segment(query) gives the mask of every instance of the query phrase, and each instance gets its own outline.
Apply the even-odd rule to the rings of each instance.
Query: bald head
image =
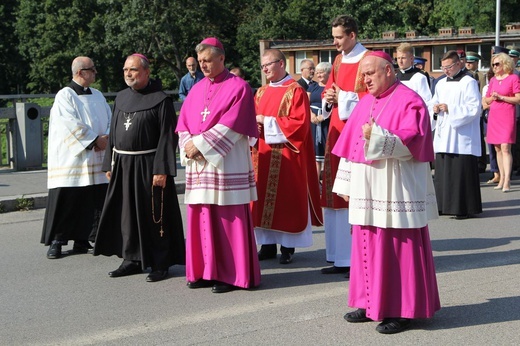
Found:
[[[197,60],[193,57],[188,57],[186,60],[186,66],[190,74],[194,75],[197,69],[198,63],[197,65]]]
[[[74,59],[72,63],[71,69],[72,73],[72,77],[75,82],[84,87],[89,87],[95,80],[96,75],[97,71],[93,62],[89,57],[79,56]]]
[[[392,64],[385,59],[377,56],[366,56],[361,62],[360,66],[362,75],[364,79],[364,82],[367,86],[369,93],[377,97],[391,87],[395,83],[396,79]]]

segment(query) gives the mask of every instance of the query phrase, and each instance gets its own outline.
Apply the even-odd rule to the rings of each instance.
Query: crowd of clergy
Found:
[[[254,91],[235,71],[226,69],[224,46],[217,37],[207,37],[194,48],[198,57],[185,60],[188,72],[181,82],[182,106],[178,117],[159,80],[150,78],[150,60],[140,52],[127,56],[122,73],[128,87],[118,93],[111,111],[101,92],[91,87],[98,71],[89,57],[77,57],[72,64],[72,82],[57,94],[50,116],[48,178],[49,195],[41,242],[49,246],[47,257],[54,260],[65,255],[61,247],[74,240],[73,248],[66,254],[85,253],[123,258],[120,266],[107,274],[113,278],[139,274],[150,269],[145,281],[156,282],[168,278],[172,265],[184,265],[188,289],[210,288],[214,294],[261,286],[261,261],[278,260],[283,266],[293,262],[297,249],[313,246],[313,226],[324,226],[327,268],[322,268],[322,274],[339,274],[350,279],[348,306],[356,309],[345,314],[344,319],[352,323],[379,321],[376,330],[384,334],[398,333],[410,327],[415,318],[430,318],[441,308],[427,221],[446,214],[460,221],[482,213],[479,168],[489,143],[493,176],[488,182],[504,193],[510,191],[513,162],[511,146],[516,143],[520,81],[515,67],[520,53],[514,48],[493,47],[491,78],[478,70],[479,53],[448,50],[441,59],[442,77],[434,79],[422,70],[425,60],[414,55],[413,47],[406,42],[397,47],[395,59],[382,51],[368,51],[358,40],[357,20],[344,14],[331,21],[331,32],[338,54],[332,63],[318,63],[305,59],[300,65],[302,77],[298,82],[287,73],[287,59],[279,49],[266,49],[260,57],[260,68],[269,83]],[[183,226],[174,180],[177,170],[177,146],[186,173],[184,201],[188,214]]]

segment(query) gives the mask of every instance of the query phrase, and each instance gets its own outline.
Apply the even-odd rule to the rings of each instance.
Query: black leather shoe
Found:
[[[282,253],[280,257],[279,263],[282,264],[288,264],[292,262],[292,255],[288,252],[284,253]]]
[[[211,287],[213,285],[213,281],[201,279],[199,279],[199,280],[187,283],[188,288],[192,289],[203,288]]]
[[[322,268],[321,271],[322,274],[342,274],[347,273],[350,271],[350,267],[343,267],[331,266],[333,267]]]
[[[61,257],[62,255],[62,245],[57,243],[52,243],[49,247],[49,249],[47,253],[47,258],[50,259],[57,259]]]
[[[277,251],[276,244],[269,244],[265,245],[262,245],[258,254],[259,261],[262,261],[268,259],[272,259],[276,258]]]
[[[294,247],[290,248],[282,246],[280,246],[280,250],[282,254],[283,253],[287,252],[291,254],[292,256],[295,252],[295,248]]]
[[[451,219],[460,220],[464,220],[469,218],[469,215],[465,214],[466,215],[461,214],[461,215],[452,216]]]
[[[69,251],[69,253],[76,254],[85,254],[89,253],[89,251],[93,249],[92,245],[87,241],[85,240],[83,241],[75,241],[73,246],[72,250]]]
[[[168,270],[152,270],[150,274],[146,277],[146,281],[149,282],[155,282],[163,280],[167,278],[168,274]]]
[[[344,319],[349,322],[354,323],[367,322],[372,321],[370,318],[366,317],[366,309],[358,309],[356,310],[348,313],[344,315]]]
[[[142,273],[141,263],[139,262],[129,261],[125,260],[120,266],[119,268],[113,271],[108,273],[109,276],[114,278],[119,277],[127,276]]]
[[[236,287],[225,283],[218,282],[214,284],[212,288],[212,293],[224,293],[232,291],[236,289]]]
[[[409,327],[411,323],[411,319],[403,318],[386,318],[376,327],[376,331],[383,334],[393,334],[398,333],[403,331]]]

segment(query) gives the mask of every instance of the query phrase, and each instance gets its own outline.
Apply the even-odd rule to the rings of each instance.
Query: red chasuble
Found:
[[[346,121],[340,119],[338,113],[338,105],[334,103],[330,118],[330,122],[328,135],[326,143],[325,154],[323,169],[322,183],[321,206],[326,208],[341,209],[348,208],[348,203],[332,191],[338,168],[340,159],[339,157],[331,153],[345,125]],[[339,54],[334,61],[333,68],[324,90],[331,88],[333,83],[337,85],[344,91],[350,91],[357,92],[359,100],[367,94],[366,89],[362,78],[358,72],[359,62],[355,63],[342,63],[342,54]]]
[[[253,203],[253,216],[254,226],[289,233],[300,233],[306,229],[308,222],[308,214],[310,210],[312,224],[317,226],[322,224],[322,211],[319,204],[319,184],[315,164],[315,157],[310,127],[310,110],[309,99],[304,89],[292,79],[288,79],[281,87],[263,86],[258,90],[255,97],[256,113],[268,117],[275,117],[278,124],[289,143],[279,144],[266,144],[262,130],[257,144],[253,149],[253,162],[257,184],[258,200]]]

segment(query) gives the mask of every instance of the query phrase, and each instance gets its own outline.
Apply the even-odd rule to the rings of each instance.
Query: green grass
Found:
[[[0,166],[3,166],[8,165],[7,150],[7,141],[6,128],[8,123],[8,119],[0,119],[0,140],[1,144],[0,153],[1,153],[0,160]]]
[[[1,145],[0,152],[1,153],[0,158],[0,167],[9,167],[10,164],[8,156],[7,147],[7,139],[8,137],[6,132],[7,130],[7,125],[10,119],[0,119],[0,141]],[[49,126],[47,117],[43,118],[42,119],[43,147],[43,167],[47,167],[47,154],[48,132],[48,126]]]

